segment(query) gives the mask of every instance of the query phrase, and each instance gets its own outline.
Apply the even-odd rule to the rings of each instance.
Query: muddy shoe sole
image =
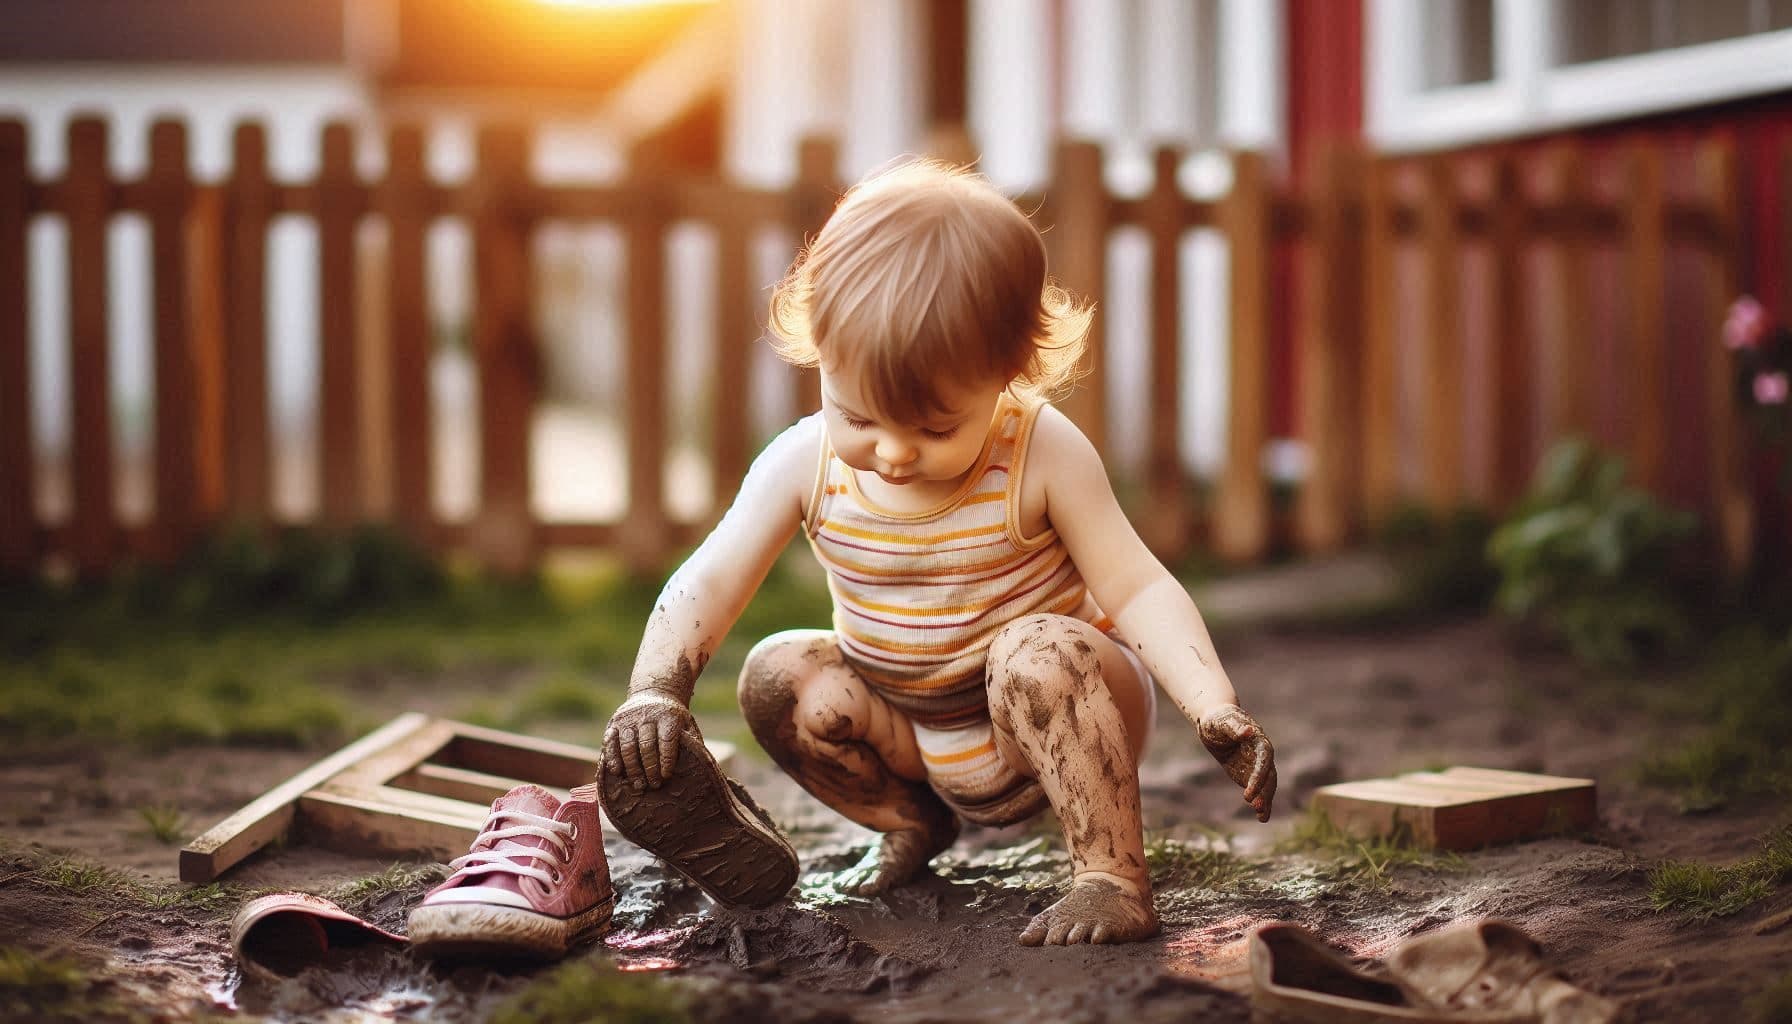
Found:
[[[413,949],[418,955],[440,959],[518,959],[549,960],[563,958],[571,948],[606,931],[611,919],[614,900],[607,900],[582,913],[565,919],[520,908],[476,903],[427,905],[416,908],[409,917],[407,930]]]
[[[795,852],[744,792],[721,771],[699,737],[686,733],[675,769],[660,786],[636,793],[625,778],[605,773],[600,778],[601,804],[610,821],[624,838],[661,858],[721,904],[756,908],[768,906],[782,898],[798,880],[798,862]]]

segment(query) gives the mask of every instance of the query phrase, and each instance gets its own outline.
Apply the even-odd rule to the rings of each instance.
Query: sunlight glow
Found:
[[[712,3],[716,0],[537,0],[537,2],[555,7],[601,9],[618,9],[673,5],[690,5],[696,3]]]

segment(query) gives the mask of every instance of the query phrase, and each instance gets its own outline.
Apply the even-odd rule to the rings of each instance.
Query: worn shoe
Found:
[[[408,930],[414,948],[424,956],[558,959],[582,939],[600,934],[609,924],[614,902],[594,785],[575,788],[564,804],[539,786],[523,785],[499,798],[468,854],[449,862],[454,874],[427,895],[410,916]]]
[[[1254,1024],[1380,1024],[1384,1022],[1427,1022],[1431,1024],[1606,1024],[1616,1015],[1616,1004],[1572,986],[1544,962],[1538,943],[1516,927],[1503,922],[1487,921],[1408,939],[1391,956],[1383,976],[1359,969],[1340,953],[1297,925],[1270,925],[1259,930],[1250,940]]]
[[[637,792],[624,777],[603,772],[599,781],[603,807],[615,829],[632,842],[661,858],[718,902],[729,906],[762,907],[776,903],[798,880],[798,861],[794,850],[742,788],[720,770],[699,736],[688,731],[682,738],[678,760],[661,786]]]

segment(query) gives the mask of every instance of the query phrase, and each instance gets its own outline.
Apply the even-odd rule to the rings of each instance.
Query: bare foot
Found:
[[[917,877],[932,858],[952,845],[960,831],[957,819],[950,819],[938,827],[907,829],[884,833],[878,847],[868,852],[858,864],[844,872],[835,887],[841,891],[863,896],[881,895]]]
[[[1085,877],[1074,881],[1069,892],[1057,902],[1035,916],[1019,937],[1019,942],[1026,946],[1115,943],[1140,940],[1158,934],[1159,924],[1148,890],[1125,887],[1104,877]]]

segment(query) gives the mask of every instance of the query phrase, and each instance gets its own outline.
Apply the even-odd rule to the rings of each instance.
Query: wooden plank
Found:
[[[831,214],[841,193],[838,172],[839,156],[837,140],[825,137],[808,137],[799,144],[797,178],[791,193],[790,225],[800,245],[805,245],[818,234]],[[811,368],[797,371],[792,418],[798,418],[820,409],[820,391],[819,370]]]
[[[26,125],[17,119],[0,120],[0,493],[7,496],[0,504],[0,573],[21,575],[33,571],[37,566],[36,482],[30,412],[28,296],[29,266],[26,244],[28,171]]]
[[[480,197],[479,212],[472,218],[475,271],[473,346],[479,377],[481,495],[473,535],[474,547],[486,568],[504,575],[519,575],[534,565],[537,547],[531,489],[530,451],[539,372],[531,304],[532,273],[528,226],[514,208],[526,184],[528,139],[520,130],[494,127],[481,132],[478,145],[479,163],[474,187]]]
[[[155,391],[155,520],[158,556],[166,560],[185,548],[195,534],[198,523],[198,360],[190,325],[187,243],[187,222],[194,197],[187,155],[188,143],[185,122],[163,119],[151,127],[147,207],[152,246]]]
[[[1370,158],[1364,169],[1364,238],[1365,302],[1361,396],[1362,424],[1363,512],[1369,523],[1380,522],[1399,499],[1399,431],[1396,347],[1396,297],[1394,277],[1395,234],[1388,183],[1389,167],[1383,160]]]
[[[1354,531],[1355,510],[1362,504],[1353,484],[1359,479],[1358,454],[1364,441],[1358,399],[1360,393],[1362,253],[1358,233],[1351,231],[1350,214],[1357,201],[1355,185],[1368,169],[1359,154],[1335,148],[1322,156],[1312,177],[1320,189],[1311,204],[1313,213],[1302,269],[1304,308],[1299,334],[1301,434],[1309,452],[1309,471],[1300,491],[1294,524],[1299,545],[1307,553],[1329,553],[1341,549]]]
[[[261,847],[284,835],[294,819],[296,801],[307,792],[366,757],[408,737],[431,722],[426,715],[408,713],[303,770],[228,817],[189,843],[180,853],[180,878],[184,883],[208,883]]]
[[[712,425],[712,487],[718,516],[731,503],[748,466],[749,439],[748,408],[750,373],[749,353],[758,336],[765,311],[754,306],[750,281],[749,238],[746,222],[732,216],[719,223],[717,241],[718,279],[716,299],[713,420]]]
[[[1181,347],[1180,254],[1183,226],[1180,216],[1182,203],[1177,176],[1184,152],[1168,145],[1157,150],[1154,160],[1155,182],[1147,201],[1146,229],[1150,247],[1149,330],[1151,372],[1147,388],[1148,426],[1146,469],[1147,506],[1140,530],[1154,552],[1165,562],[1179,561],[1192,545],[1193,511],[1180,448]]]
[[[297,802],[297,827],[306,842],[344,852],[389,857],[420,855],[443,861],[465,854],[484,825],[488,809],[483,806],[385,787],[369,792],[320,788],[307,791]]]
[[[424,763],[391,780],[392,787],[468,802],[489,804],[518,786],[525,784],[523,780],[445,765]],[[565,800],[569,795],[569,789],[558,787],[544,787],[558,799]]]
[[[1270,316],[1268,286],[1271,254],[1269,216],[1272,200],[1265,157],[1254,152],[1235,153],[1232,191],[1225,200],[1225,221],[1230,253],[1229,279],[1231,324],[1229,427],[1226,458],[1213,517],[1215,548],[1220,557],[1233,562],[1257,561],[1267,553],[1270,539],[1269,492],[1262,461],[1268,438]]]
[[[1514,156],[1504,153],[1495,159],[1490,214],[1490,237],[1492,286],[1490,338],[1493,349],[1492,368],[1495,376],[1491,406],[1493,457],[1487,492],[1496,508],[1505,508],[1522,493],[1535,456],[1530,427],[1534,405],[1534,351],[1528,307],[1529,288],[1524,283],[1525,251],[1523,236],[1527,207]]]
[[[67,211],[70,372],[72,387],[72,476],[73,482],[72,555],[78,572],[92,577],[109,569],[116,551],[112,422],[110,412],[109,321],[109,251],[107,234],[111,215],[107,124],[98,118],[83,117],[72,120],[68,127]]]
[[[1566,831],[1590,828],[1596,824],[1596,785],[1592,780],[1458,766],[1440,773],[1420,772],[1389,778],[1340,783],[1321,788],[1314,796],[1313,808],[1342,830],[1364,838],[1404,837],[1420,847],[1461,850],[1529,839]]]
[[[387,275],[388,409],[392,434],[394,514],[400,529],[415,542],[426,543],[432,539],[433,422],[430,398],[429,371],[433,348],[425,287],[425,251],[428,216],[422,197],[425,175],[422,131],[415,125],[394,126],[387,139],[387,178],[377,194],[378,209],[387,226]]]
[[[315,191],[318,248],[320,376],[319,395],[320,518],[325,525],[338,528],[351,525],[362,516],[361,380],[356,342],[356,231],[362,212],[355,166],[352,127],[338,120],[323,127],[321,168]]]
[[[193,508],[200,521],[210,523],[222,516],[227,507],[228,449],[226,434],[229,358],[226,271],[225,193],[219,185],[195,187],[185,226],[184,275],[188,285],[186,300],[194,379]]]
[[[388,784],[392,780],[413,770],[418,765],[441,754],[453,741],[459,727],[457,723],[442,719],[432,719],[401,738],[376,751],[370,751],[326,782],[341,786],[367,788]]]
[[[1725,566],[1732,578],[1740,578],[1754,562],[1757,524],[1744,441],[1741,436],[1730,354],[1720,344],[1700,344],[1706,363],[1706,407],[1704,419],[1708,435],[1708,509]],[[1717,227],[1717,237],[1704,262],[1706,322],[1710,325],[1707,337],[1717,337],[1726,310],[1741,290],[1743,249],[1739,207],[1740,184],[1734,143],[1726,139],[1708,139],[1700,144],[1695,157],[1698,194],[1708,206]]]
[[[225,289],[228,315],[224,409],[229,514],[241,522],[265,522],[270,511],[271,450],[267,409],[266,253],[268,225],[272,215],[272,186],[268,177],[265,128],[257,123],[238,124],[233,135],[234,169],[226,190],[228,257],[223,268],[227,282]]]
[[[1085,374],[1080,386],[1056,403],[1100,451],[1106,451],[1106,372],[1105,315],[1107,243],[1110,224],[1108,194],[1103,175],[1103,157],[1100,147],[1092,142],[1067,139],[1059,141],[1053,155],[1052,188],[1046,199],[1044,223],[1050,275],[1080,300],[1096,303],[1086,339]]]
[[[1591,393],[1593,341],[1589,309],[1590,263],[1590,229],[1583,214],[1590,204],[1590,187],[1582,146],[1568,142],[1552,148],[1546,156],[1555,193],[1555,203],[1564,213],[1564,227],[1556,248],[1553,286],[1550,292],[1550,340],[1558,359],[1545,397],[1545,438],[1589,435],[1592,428]]]
[[[664,485],[667,446],[666,413],[666,363],[667,359],[665,245],[668,222],[664,195],[655,182],[655,168],[640,165],[638,156],[632,179],[634,198],[624,222],[626,241],[625,356],[626,390],[625,394],[628,496],[621,555],[631,571],[643,577],[659,572],[669,549],[666,538],[667,514]]]
[[[435,760],[446,765],[568,789],[592,782],[601,760],[601,752],[593,748],[454,722],[456,733],[452,741]]]
[[[1421,215],[1421,235],[1428,275],[1423,338],[1425,397],[1421,436],[1424,449],[1425,499],[1435,514],[1452,511],[1463,502],[1463,322],[1460,303],[1460,268],[1461,250],[1454,171],[1449,157],[1433,155],[1424,159],[1425,192]]]
[[[1663,213],[1665,164],[1660,150],[1648,142],[1632,144],[1624,154],[1625,277],[1628,303],[1625,348],[1621,356],[1633,384],[1624,406],[1627,412],[1631,467],[1637,484],[1659,495],[1666,478],[1668,377],[1666,310],[1666,235]]]

